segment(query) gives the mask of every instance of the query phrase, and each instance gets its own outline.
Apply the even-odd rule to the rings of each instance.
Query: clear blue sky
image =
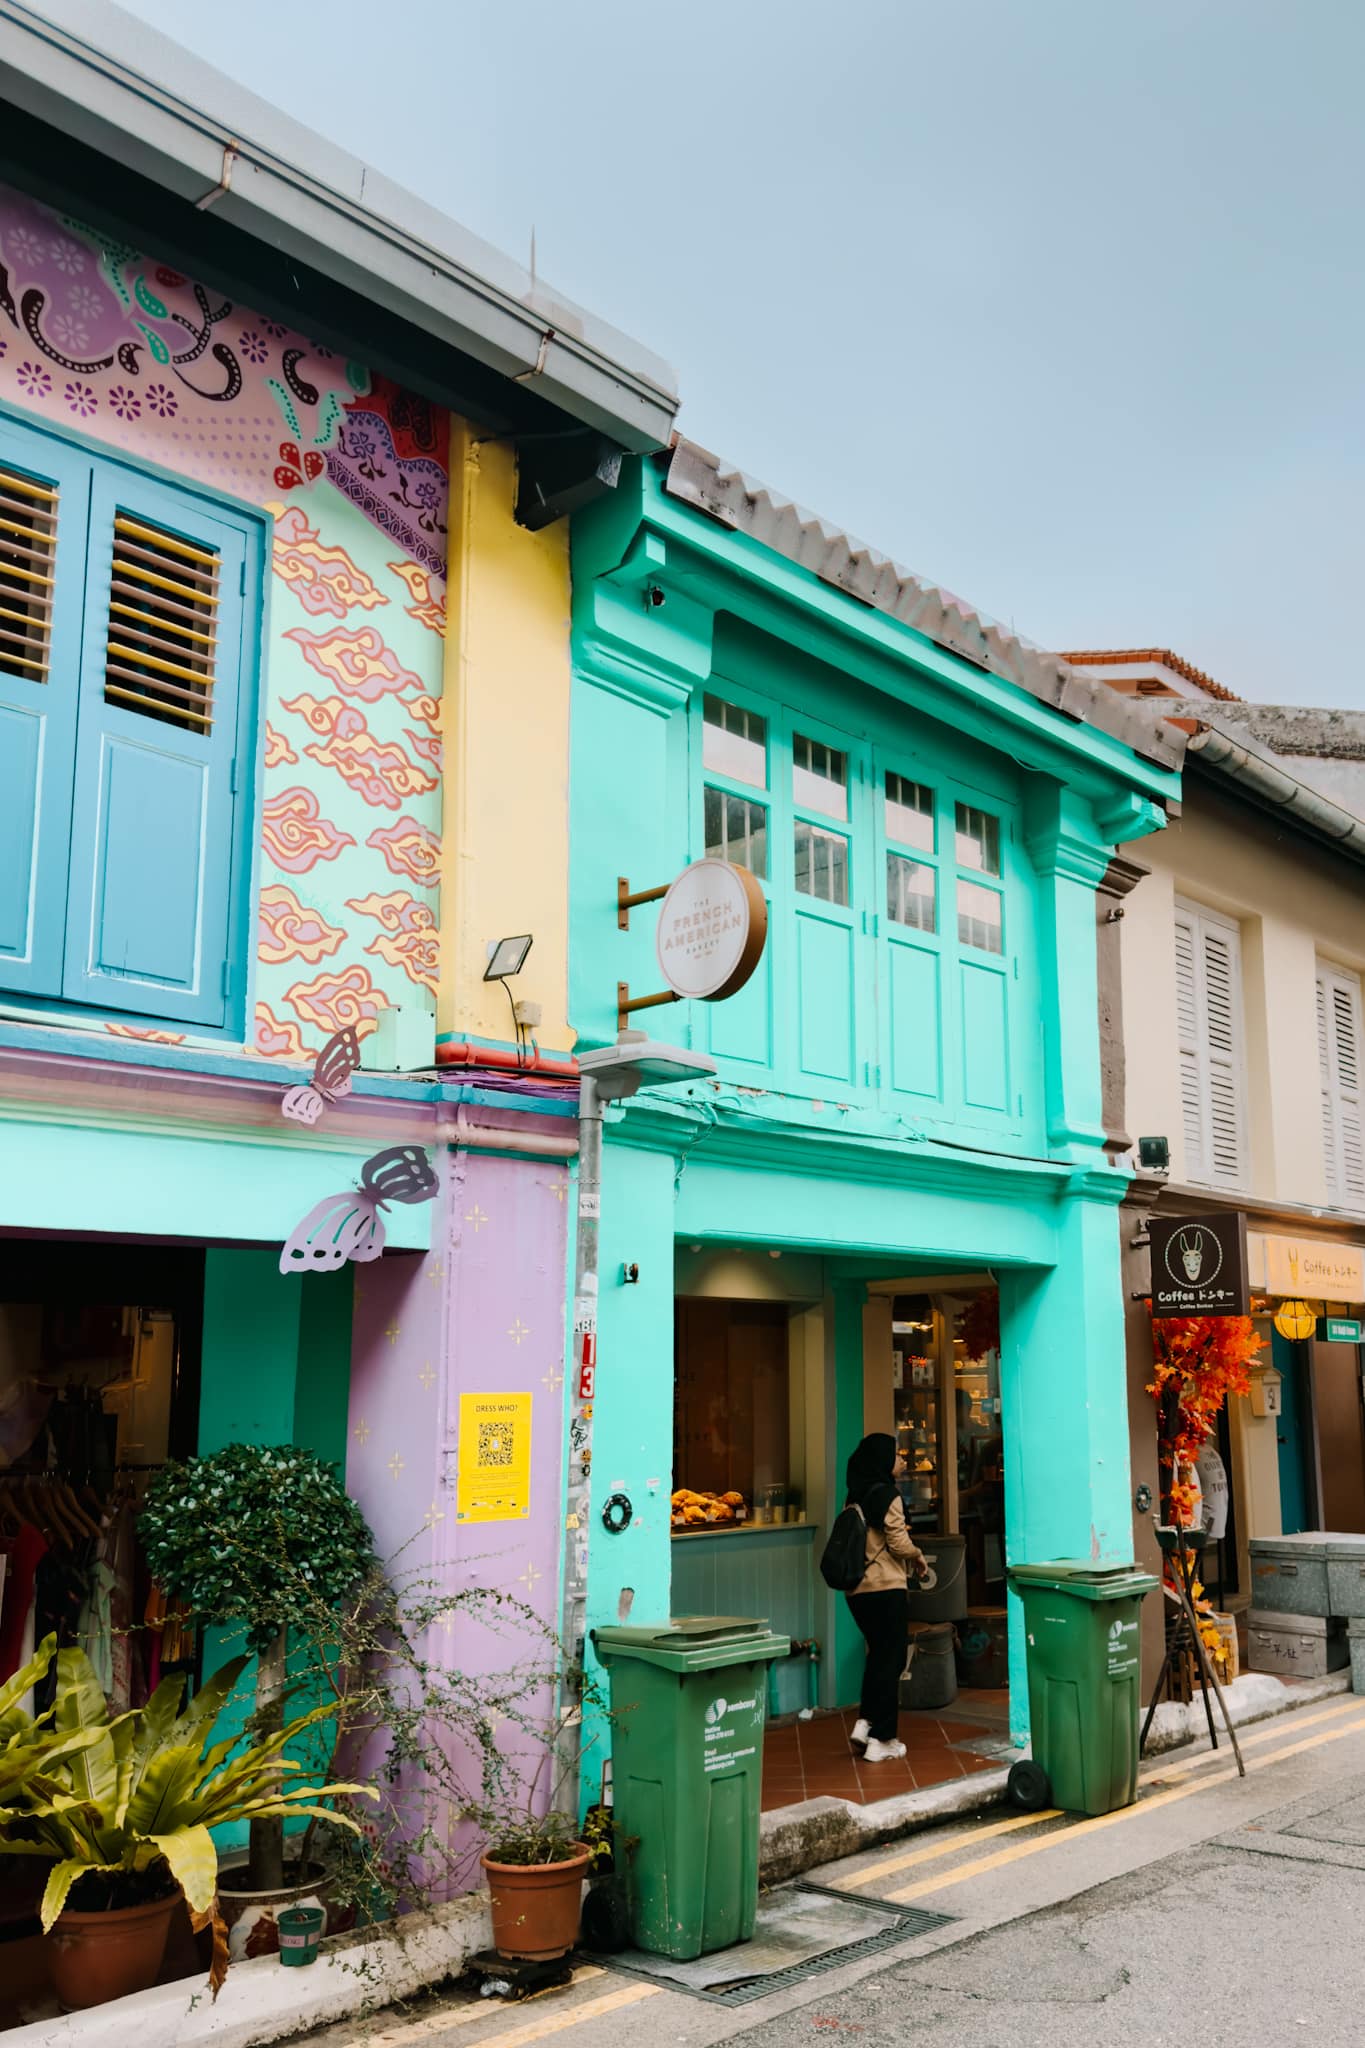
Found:
[[[1361,634],[1365,401],[1362,396],[1365,5],[1352,0],[907,0],[679,0],[414,0],[361,7],[356,0],[238,0],[229,10],[136,0],[136,12],[526,262],[534,223],[541,276],[671,360],[681,380],[684,431],[773,486],[1053,648],[1166,644],[1249,698],[1365,707],[1365,639]]]

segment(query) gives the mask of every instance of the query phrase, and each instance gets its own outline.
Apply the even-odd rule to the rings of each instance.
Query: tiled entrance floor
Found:
[[[1000,1766],[999,1745],[1008,1740],[1008,1689],[962,1691],[951,1705],[939,1711],[901,1712],[899,1734],[908,1749],[904,1759],[869,1765],[848,1743],[848,1733],[857,1719],[856,1708],[820,1714],[810,1721],[795,1720],[769,1728],[765,1735],[762,1807],[766,1811],[824,1795],[864,1804]],[[981,1753],[973,1748],[973,1739],[984,1745]]]

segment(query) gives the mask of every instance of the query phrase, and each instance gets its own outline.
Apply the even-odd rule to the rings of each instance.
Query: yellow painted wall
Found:
[[[490,940],[530,931],[535,940],[523,972],[510,984],[514,997],[542,1004],[543,1021],[533,1034],[543,1049],[562,1052],[574,1044],[567,1022],[567,893],[570,664],[568,522],[532,534],[514,523],[515,457],[506,444],[480,440],[464,422],[451,418],[450,576],[445,664],[445,792],[442,862],[442,959],[436,1028],[441,1036],[512,1042],[513,1020],[504,987],[482,982]]]
[[[1321,1135],[1315,979],[1317,957],[1365,974],[1365,872],[1286,830],[1253,808],[1230,803],[1201,784],[1186,786],[1184,814],[1164,831],[1131,850],[1152,871],[1125,901],[1121,944],[1127,1089],[1126,1128],[1133,1134],[1166,1134],[1171,1144],[1171,1179],[1186,1181],[1179,1083],[1175,993],[1174,900],[1179,895],[1235,918],[1241,926],[1251,1195],[1264,1200],[1325,1205],[1327,1194]]]

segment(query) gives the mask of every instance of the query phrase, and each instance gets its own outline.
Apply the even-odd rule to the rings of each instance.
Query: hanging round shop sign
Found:
[[[705,858],[688,866],[668,888],[659,913],[656,942],[657,959],[666,985],[678,996],[717,1002],[737,992],[751,977],[763,952],[768,924],[767,902],[755,875],[727,861]]]

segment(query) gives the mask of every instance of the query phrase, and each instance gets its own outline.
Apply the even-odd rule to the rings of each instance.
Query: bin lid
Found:
[[[1030,1586],[1064,1591],[1078,1598],[1097,1601],[1144,1596],[1160,1583],[1154,1576],[1138,1569],[1134,1563],[1118,1565],[1095,1565],[1083,1560],[1059,1559],[1031,1564],[1010,1565],[1007,1569],[1010,1582],[1021,1590]]]
[[[602,1661],[608,1664],[616,1657],[658,1664],[671,1669],[704,1671],[727,1665],[771,1659],[789,1654],[790,1639],[773,1633],[765,1619],[720,1616],[682,1617],[648,1627],[608,1626],[592,1630],[592,1641]]]
[[[1344,1619],[1335,1617],[1311,1616],[1252,1608],[1247,1615],[1247,1627],[1258,1631],[1299,1637],[1312,1636],[1328,1639],[1345,1634]]]
[[[593,1629],[593,1641],[615,1646],[645,1644],[678,1647],[680,1642],[696,1643],[767,1630],[767,1619],[723,1616],[677,1616],[668,1621],[649,1626],[612,1625]]]
[[[1318,1558],[1328,1555],[1333,1547],[1344,1546],[1345,1554],[1351,1555],[1365,1548],[1365,1536],[1348,1532],[1311,1531],[1268,1537],[1254,1537],[1249,1540],[1248,1550],[1252,1555],[1270,1558],[1283,1557],[1301,1560],[1306,1557]]]

